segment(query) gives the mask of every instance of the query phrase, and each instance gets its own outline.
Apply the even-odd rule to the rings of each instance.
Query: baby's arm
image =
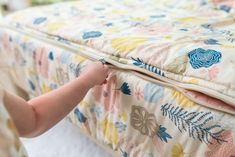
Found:
[[[49,93],[38,97],[31,100],[27,102],[21,98],[12,95],[7,92],[4,97],[4,102],[7,109],[13,119],[18,130],[21,136],[26,137],[33,137],[41,134],[49,129],[62,119],[81,101],[88,91],[91,88],[96,85],[99,85],[105,82],[108,75],[108,70],[107,66],[103,65],[100,63],[93,63],[86,68],[79,78],[72,81],[68,83],[60,88]]]

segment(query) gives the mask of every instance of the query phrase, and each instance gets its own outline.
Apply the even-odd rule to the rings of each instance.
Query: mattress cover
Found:
[[[12,72],[16,83],[33,97],[57,88],[69,81],[78,77],[84,66],[91,61],[103,59],[110,64],[111,72],[107,85],[94,87],[70,115],[71,121],[76,124],[88,135],[114,152],[118,156],[129,157],[186,156],[235,156],[235,125],[234,62],[234,24],[234,1],[184,0],[180,1],[170,0],[159,1],[151,0],[138,1],[126,0],[113,0],[107,1],[99,0],[95,2],[87,1],[66,2],[44,7],[27,9],[8,16],[1,25],[0,35],[1,43],[1,54],[6,58],[6,62],[13,67]]]
[[[94,3],[87,1],[83,1],[54,5],[50,7],[29,9],[12,15],[6,19],[9,25],[20,29],[40,32],[44,35],[49,35],[65,42],[71,42],[74,44],[78,44],[84,48],[91,47],[93,52],[89,53],[92,50],[87,50],[86,55],[95,57],[102,56],[112,63],[130,69],[146,73],[152,77],[181,88],[201,92],[224,101],[234,106],[235,101],[234,82],[234,41],[234,1],[207,1],[203,0],[197,1],[189,1],[185,0],[178,2],[174,0],[164,1],[144,0],[146,1],[101,1]]]

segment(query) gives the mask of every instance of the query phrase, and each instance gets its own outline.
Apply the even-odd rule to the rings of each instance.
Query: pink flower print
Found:
[[[198,35],[198,36],[202,34],[201,30],[199,29],[195,29],[190,33],[196,36]],[[196,43],[200,43],[202,41],[200,40],[195,40],[192,42]]]
[[[92,47],[94,47],[95,43],[95,40],[93,39],[89,39],[87,42],[87,46]]]
[[[48,78],[48,59],[47,54],[45,50],[45,48],[37,48],[35,51],[36,66],[38,71],[43,77]]]
[[[151,140],[153,140],[153,144],[155,145],[156,150],[159,154],[160,157],[163,157],[164,155],[165,150],[164,145],[165,143],[161,140],[159,139],[161,138],[155,137]]]
[[[117,82],[116,75],[112,75],[114,76],[110,76],[107,80],[107,83],[101,86],[95,86],[93,89],[93,95],[95,99],[95,101],[99,102],[100,104],[104,105],[104,107],[105,111],[109,111],[114,112],[117,108],[117,101],[120,95],[120,94],[119,90],[115,90],[117,89]]]
[[[143,90],[142,92],[141,89],[137,87],[135,89],[134,95],[136,96],[137,100],[142,100],[144,96],[143,94]]]
[[[213,2],[217,5],[223,5],[228,6],[232,8],[235,8],[235,1],[233,0],[213,0]]]
[[[10,43],[9,38],[10,37],[6,34],[4,34],[3,37],[3,42],[2,40],[4,49],[5,50],[8,55],[11,51]]]
[[[170,26],[165,25],[163,26],[152,26],[142,27],[142,26],[136,29],[138,30],[135,31],[142,33],[142,34],[153,35],[159,35],[168,33],[172,32],[173,28]]]
[[[215,66],[210,69],[204,69],[199,72],[202,74],[208,75],[207,76],[210,81],[211,80],[215,79],[217,76],[219,72],[219,71],[218,67]]]
[[[208,70],[208,75],[210,80],[212,80],[216,78],[219,72],[219,69],[215,66],[213,67],[212,68]]]
[[[232,134],[230,131],[224,131],[224,133],[222,133],[222,138],[227,142],[219,143],[214,139],[210,140],[211,144],[208,145],[209,150],[205,152],[205,156],[208,157],[234,157],[235,155],[235,147]]]

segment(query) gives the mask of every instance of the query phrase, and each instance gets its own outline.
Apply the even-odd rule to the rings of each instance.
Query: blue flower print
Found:
[[[92,31],[88,32],[85,32],[83,35],[83,39],[96,38],[100,37],[101,35],[102,37],[102,33],[98,31]]]
[[[113,26],[113,23],[109,22],[111,23],[109,23],[104,24],[108,27]]]
[[[204,43],[208,45],[220,45],[218,42],[218,40],[212,39],[207,39],[209,40],[205,40]]]
[[[127,127],[127,125],[119,121],[117,121],[116,123],[115,121],[115,126],[118,130],[119,133],[121,133],[125,131]]]
[[[120,88],[119,91],[120,89],[122,93],[127,95],[131,95],[131,91],[129,86],[128,83],[124,82]]]
[[[63,52],[60,57],[60,60],[62,64],[66,64],[70,58],[71,54],[72,53],[67,52]]]
[[[157,131],[157,135],[161,140],[166,142],[167,144],[168,140],[168,139],[172,139],[172,136],[166,132],[166,128],[160,125],[159,128],[158,133]]]
[[[226,5],[222,5],[221,7],[220,5],[220,10],[222,10],[228,13],[229,13],[232,8],[231,7]]]
[[[183,29],[180,29],[180,31],[185,31],[185,32],[189,30],[185,28],[181,28]]]
[[[84,123],[88,120],[87,119],[81,111],[80,113],[80,111],[77,107],[74,112],[78,119],[80,123]]]
[[[97,106],[93,105],[90,109],[90,112],[95,114],[95,115],[97,118],[98,119],[101,117],[102,113],[101,108]]]
[[[198,69],[203,67],[207,68],[213,65],[214,64],[215,64],[219,63],[222,56],[223,55],[219,52],[214,50],[209,49],[207,50],[200,48],[196,48],[198,49],[195,49],[188,53],[188,58],[189,56],[191,66],[195,69]]]
[[[46,21],[48,19],[45,17],[39,17],[35,19],[33,23],[34,25],[38,25]]]
[[[30,86],[30,87],[34,92],[36,88],[36,87],[32,81],[30,80],[28,80],[28,82]]]
[[[144,100],[150,103],[155,103],[159,101],[159,99],[161,99],[164,95],[164,88],[158,85],[152,83],[148,83],[145,87],[143,93],[144,91]]]
[[[48,56],[49,59],[53,61],[54,60],[54,56],[52,51],[51,51]]]

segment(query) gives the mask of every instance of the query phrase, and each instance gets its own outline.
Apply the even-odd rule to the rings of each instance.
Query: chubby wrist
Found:
[[[77,82],[78,80],[82,85],[84,88],[88,88],[89,89],[95,86],[94,83],[82,75],[81,76],[77,78]]]

